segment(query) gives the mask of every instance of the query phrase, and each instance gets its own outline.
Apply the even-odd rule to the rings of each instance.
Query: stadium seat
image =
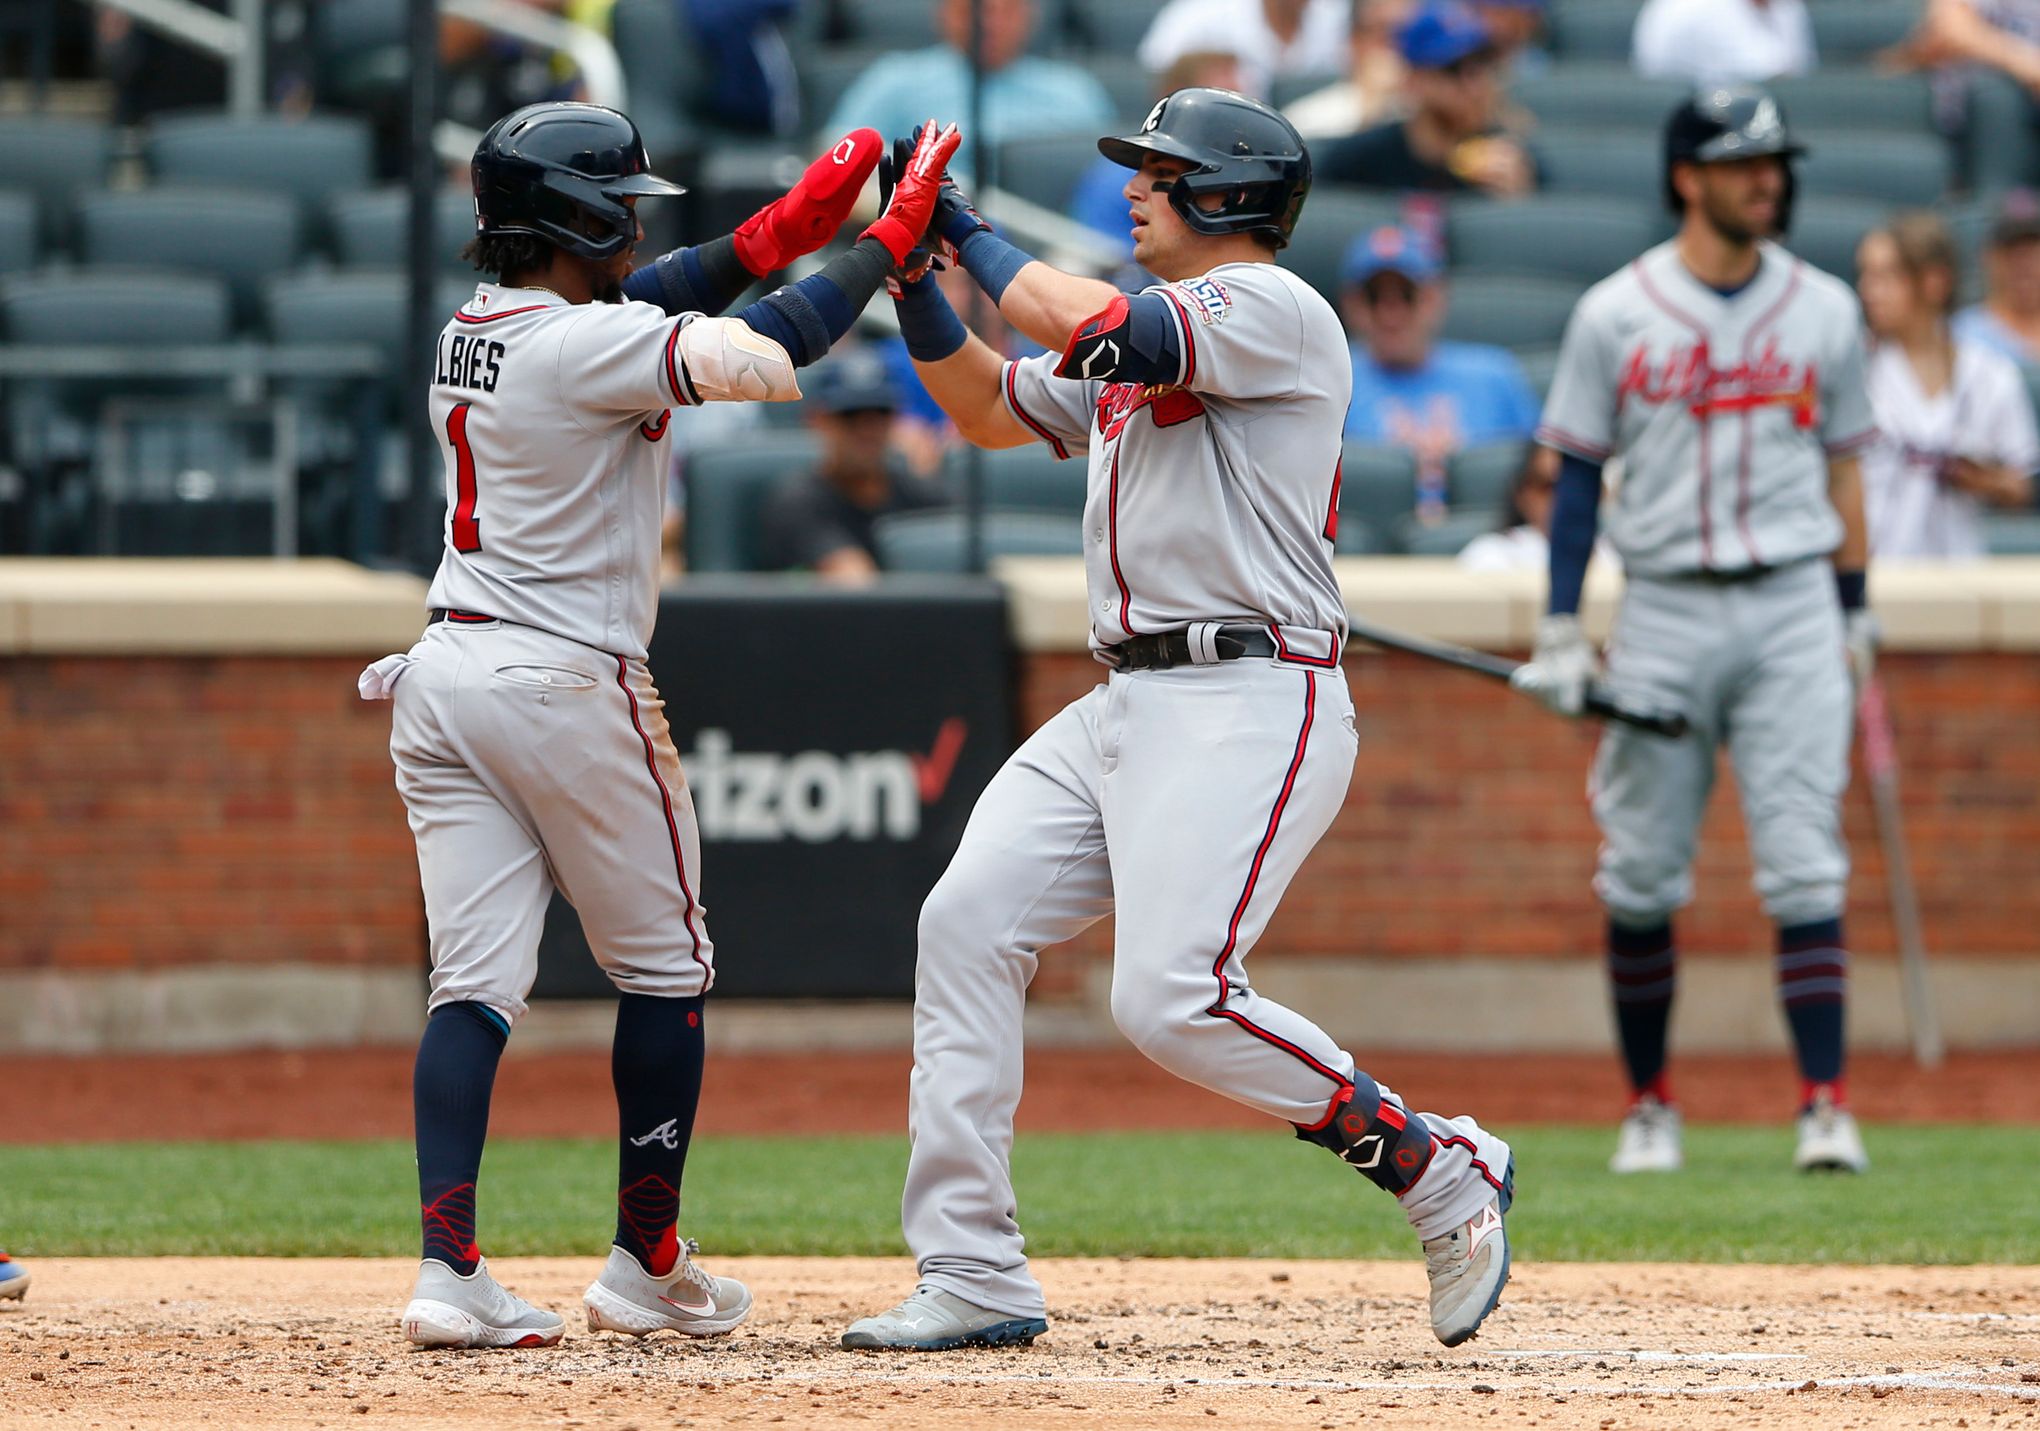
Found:
[[[1578,195],[1538,195],[1515,201],[1461,200],[1451,206],[1448,217],[1448,245],[1454,272],[1522,273],[1593,283],[1611,274],[1664,237],[1668,225],[1655,196],[1630,202]]]
[[[1884,221],[1891,210],[1869,200],[1836,197],[1810,196],[1798,201],[1790,233],[1784,241],[1786,247],[1809,263],[1853,285],[1856,273],[1855,254],[1863,236]]]
[[[1083,7],[1079,23],[1086,28],[1097,50],[1109,55],[1118,56],[1130,67],[1137,68],[1134,59],[1138,47],[1166,0],[1103,0]]]
[[[1566,61],[1627,62],[1636,18],[1643,0],[1569,0],[1553,9],[1550,18],[1551,49]]]
[[[229,284],[239,322],[252,326],[260,316],[263,282],[296,263],[302,238],[298,204],[285,195],[246,190],[159,186],[140,190],[96,192],[82,197],[75,208],[79,251],[84,261],[92,265],[153,266],[214,275]]]
[[[889,572],[964,573],[968,551],[968,517],[959,510],[899,514],[878,519],[873,531],[882,569]],[[1077,556],[1082,554],[1081,523],[1071,516],[1032,511],[1005,511],[988,508],[983,515],[983,551],[987,561],[1003,556]]]
[[[1511,83],[1510,97],[1535,115],[1542,124],[1591,128],[1658,130],[1675,106],[1689,94],[1689,87],[1679,81],[1646,77],[1634,73],[1625,63],[1582,63],[1562,62]]]
[[[367,123],[350,117],[318,116],[294,120],[267,117],[246,119],[213,112],[170,115],[153,121],[145,145],[151,172],[160,180],[251,188],[290,196],[305,204],[318,204],[334,193],[367,187],[371,181],[371,138]]]
[[[1941,199],[1952,186],[1954,175],[1953,157],[1947,144],[1936,135],[1897,133],[1848,133],[1829,131],[1806,133],[1808,153],[1800,162],[1801,193],[1854,196],[1897,206],[1926,207]]]
[[[1982,525],[1986,549],[1992,556],[2040,556],[2040,513],[2026,512],[1992,512],[1985,515]]]
[[[220,343],[226,341],[230,327],[227,289],[218,279],[140,269],[47,271],[13,277],[0,283],[0,334],[19,344],[116,344],[148,346]]]
[[[1107,93],[1115,119],[1114,132],[1135,130],[1156,101],[1154,79],[1137,65],[1120,58],[1090,56],[1083,59],[1084,66]],[[1315,78],[1320,85],[1324,78],[1320,76]]]
[[[1032,442],[1014,448],[991,450],[952,448],[944,462],[944,480],[957,501],[963,502],[970,451],[977,450],[982,466],[985,506],[992,509],[1041,512],[1081,518],[1088,493],[1088,464],[1081,455],[1059,461],[1044,443]]]
[[[1529,444],[1519,439],[1478,444],[1451,455],[1447,465],[1447,494],[1450,504],[1455,508],[1488,513],[1491,519],[1498,513],[1527,454]]]
[[[860,75],[877,59],[887,53],[886,48],[850,47],[832,47],[801,55],[798,66],[803,122],[816,136],[830,122],[840,100]]]
[[[1555,374],[1560,351],[1556,345],[1517,352],[1517,356],[1525,376],[1541,402],[1548,396]]]
[[[351,268],[389,268],[405,266],[408,254],[409,196],[403,188],[388,188],[336,195],[327,208],[327,222],[339,264]],[[467,189],[445,189],[435,198],[435,241],[441,265],[447,273],[473,277],[476,271],[459,257],[460,250],[475,236],[474,200]]]
[[[1539,131],[1532,142],[1543,171],[1543,192],[1597,194],[1633,201],[1662,193],[1662,154],[1657,130],[1641,128],[1619,132],[1597,132],[1589,128],[1561,128],[1556,126]]]
[[[697,137],[700,127],[689,112],[688,97],[702,86],[700,47],[686,30],[684,6],[669,0],[617,0],[611,15],[612,34],[626,83],[630,112],[655,162],[685,148]]]
[[[1399,531],[1399,545],[1410,556],[1454,557],[1475,538],[1496,528],[1498,515],[1495,511],[1472,509],[1453,509],[1436,522],[1422,523],[1414,517],[1406,519]]]
[[[1960,258],[1961,270],[1958,297],[1965,304],[1979,300],[1984,288],[1984,259],[1990,233],[1996,221],[1996,203],[1986,197],[1962,201],[1944,202],[1937,211],[1949,227]]]
[[[756,571],[761,565],[759,519],[770,493],[783,481],[811,469],[819,456],[814,439],[802,431],[748,436],[741,444],[698,448],[687,455],[684,468],[687,496],[685,539],[688,570],[699,572]]]
[[[839,8],[847,19],[853,43],[896,51],[925,48],[938,42],[936,7],[927,0],[838,0]],[[1040,23],[1049,24],[1053,17],[1043,16]]]
[[[1923,74],[1890,74],[1866,68],[1825,68],[1808,75],[1781,77],[1769,83],[1791,125],[1798,130],[1906,129],[1925,134],[1933,133],[1931,81]]]
[[[40,245],[37,202],[33,193],[0,190],[0,273],[24,271],[35,266]]]
[[[1371,540],[1385,545],[1391,542],[1402,521],[1415,510],[1417,465],[1409,448],[1348,440],[1343,447],[1340,472],[1340,523],[1335,545],[1339,551],[1350,551],[1349,541]],[[1355,528],[1349,539],[1348,526]]]
[[[1341,511],[1335,538],[1335,554],[1342,556],[1365,556],[1393,554],[1393,544],[1391,538],[1364,521],[1347,515]]]
[[[1814,32],[1816,49],[1823,66],[1832,67],[1869,62],[1877,53],[1902,41],[1917,23],[1922,7],[1920,0],[1817,0],[1808,6]]]
[[[0,169],[0,189],[25,191],[38,197],[45,243],[60,243],[68,238],[72,196],[77,192],[99,188],[105,183],[114,148],[111,129],[95,122],[35,114],[0,115],[0,153],[7,157]]]
[[[996,171],[998,187],[1057,213],[1066,213],[1077,181],[1100,159],[1096,134],[1084,131],[1011,140],[998,146]]]
[[[2040,183],[2040,139],[2032,122],[2032,99],[2025,89],[2009,77],[1984,70],[1968,76],[1966,119],[1961,143],[1967,187],[1981,194]]]
[[[400,385],[408,380],[404,351],[409,280],[401,273],[384,270],[308,271],[273,278],[265,287],[266,328],[271,340],[279,343],[320,342],[373,345],[385,349],[390,361],[390,382]],[[444,276],[436,286],[432,327],[436,333],[473,294],[472,283]]]
[[[1572,310],[1586,285],[1554,279],[1475,274],[1453,280],[1450,306],[1443,327],[1443,336],[1456,341],[1490,343],[1515,349],[1548,347],[1559,342]]]
[[[1396,196],[1345,186],[1326,185],[1315,188],[1306,201],[1302,217],[1287,248],[1281,251],[1278,262],[1301,276],[1327,298],[1336,301],[1345,253],[1353,240],[1382,225],[1399,222],[1402,207]]]

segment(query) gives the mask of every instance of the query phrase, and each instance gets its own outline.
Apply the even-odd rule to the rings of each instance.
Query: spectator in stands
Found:
[[[1986,289],[1984,301],[1960,312],[1954,322],[1955,337],[1993,348],[2020,364],[2040,364],[2040,194],[2017,189],[2004,196],[1984,254]]]
[[[1352,0],[1170,0],[1152,22],[1139,47],[1139,61],[1150,74],[1161,75],[1186,54],[1223,50],[1240,56],[1240,91],[1264,100],[1271,98],[1275,78],[1296,75],[1336,75],[1347,66]]]
[[[1077,65],[1025,54],[1036,20],[1035,0],[982,0],[982,39],[987,76],[983,100],[984,134],[966,133],[952,167],[960,173],[970,173],[975,142],[996,145],[1014,137],[1085,130],[1102,133],[1115,119],[1109,96],[1096,78]],[[879,56],[848,88],[825,127],[832,134],[867,125],[892,138],[906,134],[933,114],[969,114],[971,16],[972,0],[933,0],[945,43],[923,50]]]
[[[1889,57],[1901,63],[1925,67],[1976,65],[2003,72],[2034,94],[2040,95],[2040,0],[1927,0],[1919,26]]]
[[[1449,457],[1463,447],[1489,441],[1529,437],[1538,420],[1539,402],[1516,358],[1502,347],[1438,341],[1449,301],[1436,248],[1410,227],[1385,226],[1357,240],[1345,257],[1340,307],[1353,341],[1353,394],[1344,434],[1349,438],[1410,448],[1418,463],[1420,515],[1436,515],[1446,505],[1445,472]]]
[[[1803,0],[1646,0],[1632,34],[1632,63],[1642,75],[1689,80],[1696,84],[1760,82],[1781,76],[1807,74],[1816,67],[1817,59],[1811,20]]]
[[[708,80],[707,109],[722,124],[763,134],[786,136],[796,132],[800,121],[799,79],[782,27],[799,9],[799,0],[676,0],[701,47],[701,67]]]
[[[1542,68],[1548,61],[1548,57],[1538,44],[1544,27],[1548,6],[1547,0],[1472,0],[1473,7],[1489,30],[1513,73],[1521,74],[1525,67]]]
[[[1384,121],[1401,101],[1406,70],[1395,38],[1414,7],[1416,0],[1354,0],[1348,48],[1349,66],[1346,77],[1295,100],[1282,111],[1307,141],[1345,136]]]
[[[1070,216],[1111,242],[1129,264],[1132,250],[1130,207],[1124,193],[1126,168],[1099,155],[1079,179],[1070,201]],[[1208,87],[1242,91],[1239,56],[1226,50],[1188,52],[1174,60],[1159,78],[1154,91],[1157,99],[1183,87]]]
[[[826,581],[853,586],[869,582],[881,570],[874,532],[878,520],[886,515],[945,506],[948,501],[936,484],[899,471],[888,440],[898,402],[883,360],[870,350],[849,349],[816,366],[808,386],[806,416],[822,447],[818,469],[787,482],[772,494],[762,515],[761,549],[768,570],[810,570]]]
[[[1403,191],[1481,192],[1497,197],[1517,197],[1537,187],[1538,169],[1527,147],[1500,130],[1502,57],[1487,26],[1462,0],[1425,0],[1398,33],[1398,46],[1408,69],[1405,85],[1409,117],[1319,144],[1313,153],[1316,180]]]
[[[1863,456],[1865,503],[1873,555],[1973,560],[1986,554],[1980,519],[1985,507],[2019,508],[2031,504],[2040,447],[2033,411],[2018,370],[2001,352],[1953,334],[1949,318],[1958,284],[1958,254],[1946,224],[1929,212],[1901,213],[1863,239],[1858,252],[1858,287],[1873,343],[1866,375],[1880,438]]]

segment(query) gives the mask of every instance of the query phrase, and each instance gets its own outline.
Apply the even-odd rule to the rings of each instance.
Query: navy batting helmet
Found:
[[[1769,92],[1757,86],[1731,85],[1702,89],[1676,108],[1669,117],[1664,132],[1664,187],[1667,204],[1674,213],[1683,213],[1685,206],[1672,180],[1673,167],[1679,162],[1714,163],[1771,155],[1779,156],[1785,165],[1786,185],[1779,212],[1778,231],[1788,231],[1797,182],[1792,161],[1807,151],[1790,132],[1780,105]]]
[[[684,187],[653,175],[642,139],[631,119],[612,109],[583,103],[555,102],[524,106],[495,123],[482,138],[471,161],[477,235],[520,234],[538,237],[578,256],[595,260],[610,258],[636,241],[637,225],[625,197],[683,194]]]
[[[1154,106],[1137,135],[1099,139],[1098,150],[1113,162],[1138,170],[1148,153],[1177,159],[1194,166],[1169,186],[1168,200],[1192,230],[1201,234],[1260,233],[1270,236],[1278,249],[1287,244],[1311,184],[1311,164],[1305,144],[1291,123],[1268,105],[1239,94],[1215,88],[1185,88],[1167,95]],[[1201,207],[1195,200],[1208,195],[1222,196],[1216,209]]]

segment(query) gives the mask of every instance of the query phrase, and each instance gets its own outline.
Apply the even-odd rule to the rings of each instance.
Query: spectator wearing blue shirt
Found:
[[[1529,437],[1540,418],[1538,400],[1514,355],[1499,346],[1438,341],[1448,304],[1442,264],[1434,246],[1410,228],[1389,225],[1358,238],[1347,253],[1342,273],[1341,310],[1353,341],[1353,394],[1345,429],[1347,438],[1406,447],[1417,455],[1421,508],[1443,506],[1446,462],[1457,450],[1484,442]]]
[[[974,145],[978,140],[994,145],[1017,137],[1077,131],[1103,132],[1115,118],[1104,86],[1080,66],[1025,54],[1036,20],[1034,0],[981,0],[983,49],[986,72],[982,135],[966,131],[952,169],[963,175],[972,172]],[[889,138],[905,135],[932,115],[969,115],[971,0],[929,0],[938,7],[938,23],[946,43],[922,50],[880,56],[849,86],[824,128],[833,134],[868,125]]]
[[[1953,338],[1994,349],[2022,365],[2040,364],[2040,195],[2020,188],[2004,194],[1982,258],[1987,281],[1984,301],[1958,312],[1953,323]]]
[[[683,15],[693,28],[709,84],[708,110],[725,124],[763,134],[788,135],[796,131],[800,117],[798,74],[781,25],[794,17],[800,0],[680,0]]]

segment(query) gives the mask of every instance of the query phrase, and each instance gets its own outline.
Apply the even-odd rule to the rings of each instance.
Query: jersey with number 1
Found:
[[[1828,460],[1863,450],[1877,436],[1866,385],[1861,316],[1855,295],[1846,285],[1772,243],[1761,244],[1758,273],[1745,288],[1726,296],[1703,284],[1685,266],[1673,241],[1657,246],[1588,291],[1571,316],[1538,436],[1539,442],[1597,463],[1621,453],[1624,467],[1607,530],[1627,572],[1657,577],[1775,566],[1834,551],[1842,536],[1842,524],[1828,497]]]
[[[1056,353],[1010,362],[1003,371],[1004,394],[1012,414],[1060,457],[1088,451],[1089,473],[1083,535],[1093,649],[1206,621],[1270,624],[1280,640],[1298,642],[1297,658],[1320,662],[1334,658],[1346,629],[1345,607],[1332,568],[1342,434],[1353,379],[1344,334],[1330,304],[1294,274],[1269,263],[1233,263],[1197,277],[1151,288],[1166,299],[1181,350],[1174,382],[1149,384],[1056,377]]]
[[[549,291],[482,284],[438,337],[429,409],[445,462],[448,507],[445,551],[428,598],[430,606],[475,612],[553,633],[612,654],[643,660],[657,613],[666,430],[672,408],[697,401],[679,350],[679,331],[697,315],[670,316],[643,302],[572,304]]]

